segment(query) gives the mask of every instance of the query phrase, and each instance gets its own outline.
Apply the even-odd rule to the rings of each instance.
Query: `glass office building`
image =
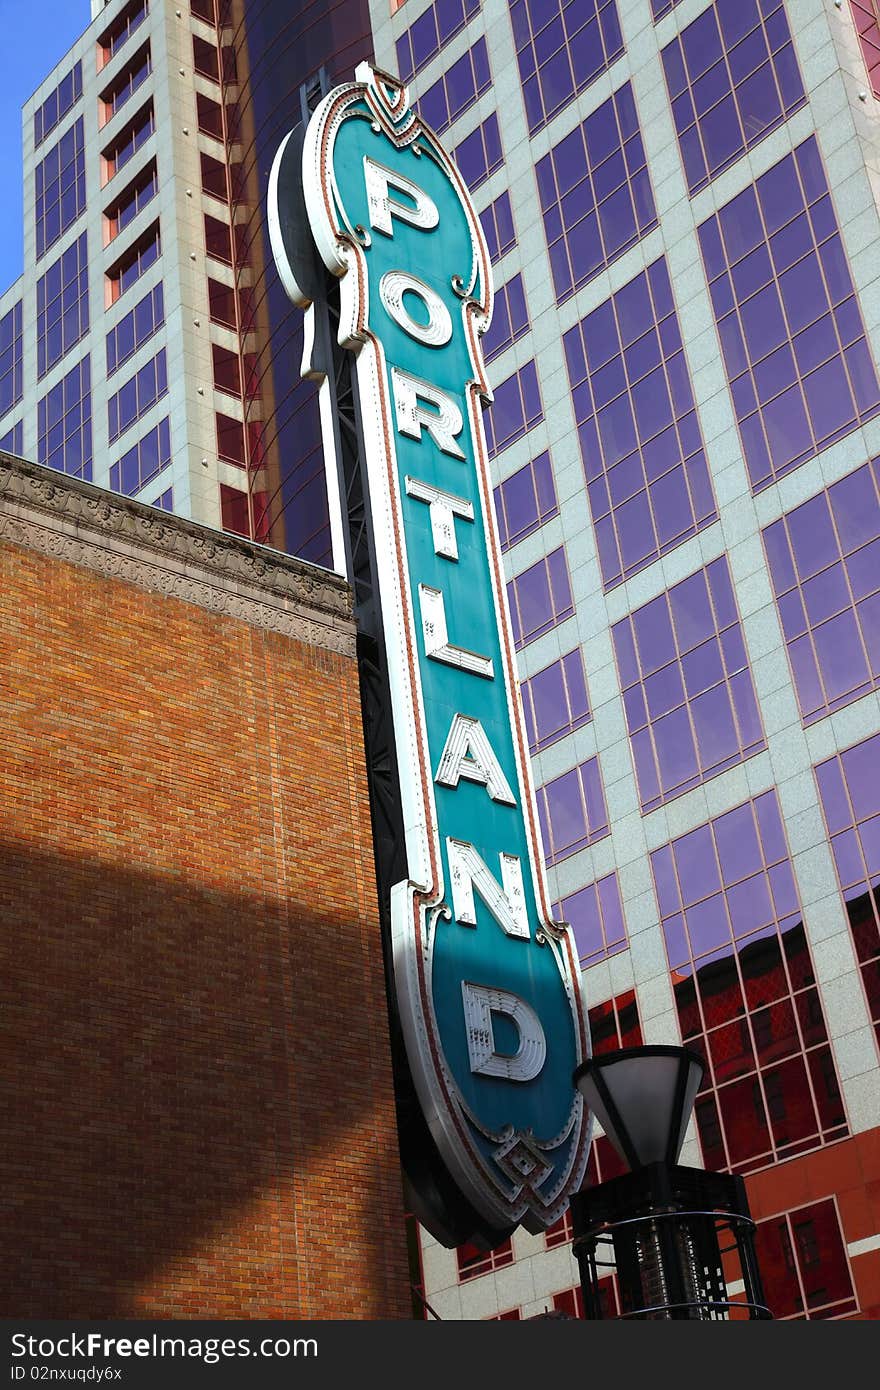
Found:
[[[283,0],[197,0],[179,5],[163,0],[92,0],[92,23],[23,108],[24,272],[0,298],[0,447],[203,523],[261,540],[328,566],[331,562],[315,387],[299,380],[303,319],[280,291],[269,251],[264,212],[269,173],[278,143],[323,92],[371,52],[366,0],[316,0],[292,6]]]
[[[777,1317],[868,1317],[880,1314],[880,933],[880,86],[877,0],[829,5],[823,0],[439,0],[371,1],[376,60],[408,81],[420,111],[452,151],[472,191],[495,265],[497,306],[485,344],[496,401],[486,414],[493,478],[551,888],[577,939],[595,1048],[685,1040],[707,1063],[684,1161],[745,1174],[769,1300]],[[422,1232],[424,1296],[440,1317],[514,1318],[580,1307],[569,1231],[564,1223],[543,1237],[519,1231],[497,1251],[445,1250]],[[619,1171],[608,1141],[597,1138],[589,1180]]]

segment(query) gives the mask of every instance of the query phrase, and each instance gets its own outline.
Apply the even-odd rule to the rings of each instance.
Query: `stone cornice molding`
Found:
[[[20,546],[102,574],[304,642],[349,656],[355,654],[355,634],[349,585],[340,576],[246,540],[219,532],[13,456],[0,452],[0,542]]]

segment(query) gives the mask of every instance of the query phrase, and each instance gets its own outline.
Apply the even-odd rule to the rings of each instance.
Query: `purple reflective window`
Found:
[[[550,118],[605,71],[624,50],[615,0],[511,0],[510,9],[530,135],[542,128]]]
[[[846,907],[871,1019],[880,1045],[880,733],[819,765],[815,770],[840,888]]]
[[[600,775],[598,758],[593,757],[537,789],[537,802],[547,868],[588,846],[609,833],[608,815]]]
[[[480,38],[415,104],[423,120],[438,133],[443,131],[477,100],[478,96],[490,87],[492,80],[485,38]]]
[[[572,929],[580,963],[585,968],[627,948],[627,936],[618,879],[615,872],[590,884],[554,904],[554,914],[557,919],[568,922]]]
[[[23,422],[18,420],[9,431],[0,438],[0,451],[5,451],[20,456],[22,452],[23,444]]]
[[[870,85],[875,97],[880,98],[880,5],[877,0],[849,0],[853,19],[859,38]]]
[[[491,326],[484,336],[483,343],[485,361],[490,362],[526,332],[530,325],[522,276],[518,273],[496,291]]]
[[[662,50],[666,80],[689,190],[692,195],[776,127],[806,100],[782,0],[764,0],[759,11],[757,0],[717,0]]]
[[[535,363],[533,359],[494,389],[494,401],[484,414],[488,454],[493,458],[543,419],[543,411]]]
[[[0,418],[22,399],[23,393],[22,366],[22,301],[17,301],[0,320]]]
[[[35,223],[37,260],[67,230],[85,209],[85,166],[83,120],[81,116],[35,168]]]
[[[132,33],[137,29],[147,16],[149,7],[148,0],[131,0],[131,2],[114,21],[108,30],[98,38],[98,43],[105,65],[120,50]]]
[[[721,557],[617,623],[612,630],[642,809],[644,814],[760,751],[765,743],[726,557]]]
[[[651,0],[652,17],[655,23],[673,9],[679,2],[679,0]]]
[[[521,694],[530,751],[534,754],[588,722],[592,717],[589,706],[582,652],[580,646],[521,683]]]
[[[880,410],[880,390],[815,137],[811,137],[699,227],[701,248],[752,489],[756,492],[812,456]]]
[[[131,357],[164,323],[164,302],[163,287],[161,282],[151,290],[108,332],[106,340],[107,366],[108,376]]]
[[[631,86],[628,82],[536,163],[539,193],[557,300],[561,303],[658,223]]]
[[[132,223],[141,210],[155,197],[158,191],[158,177],[156,164],[154,159],[119,195],[104,212],[105,244],[111,240]]]
[[[706,1165],[746,1173],[845,1135],[846,1122],[801,915],[801,909],[775,792],[769,790],[652,853],[651,860],[683,1042],[702,1056],[707,1066],[695,1110]]]
[[[160,228],[157,222],[142,235],[119,259],[106,273],[111,303],[115,303],[118,298],[140,278],[158,258],[161,252]]]
[[[34,147],[38,146],[60,122],[82,96],[82,62],[77,62],[73,68],[61,81],[34,113]]]
[[[504,159],[497,114],[493,113],[454,149],[453,158],[468,188],[472,192],[477,188],[498,168],[503,164]]]
[[[139,419],[167,393],[168,386],[167,379],[166,354],[164,347],[115,392],[108,400],[108,422],[109,442],[113,443],[126,430]]]
[[[90,374],[90,360],[88,355],[75,366],[38,402],[38,461],[61,472],[90,481],[92,476],[92,440]]]
[[[505,191],[486,208],[479,215],[491,260],[495,263],[509,250],[516,245],[516,235],[509,193]]]
[[[559,511],[549,453],[545,451],[495,488],[494,499],[502,550],[506,551],[514,544],[536,530]]]
[[[506,584],[516,649],[520,649],[572,615],[574,610],[564,547],[560,547]]]
[[[167,416],[125,453],[110,469],[110,487],[115,491],[132,496],[161,472],[171,462],[170,425]]]
[[[169,487],[149,505],[165,511],[171,513],[173,512],[173,488]]]
[[[43,377],[85,334],[89,327],[87,236],[84,231],[37,282],[37,355],[38,379]]]
[[[99,124],[103,125],[115,115],[149,76],[152,70],[150,46],[148,42],[132,57],[124,69],[118,74],[101,94],[100,98],[102,106]]]
[[[105,182],[121,169],[145,143],[155,130],[155,122],[152,98],[129,122],[125,128],[103,152],[105,163]]]
[[[437,0],[397,39],[396,50],[399,76],[405,82],[409,82],[415,74],[441,50],[452,37],[463,29],[467,23],[480,9],[480,0]]]
[[[779,519],[764,530],[763,536],[802,717],[807,725],[880,686],[880,456]]]
[[[564,343],[589,499],[606,591],[718,518],[666,263],[661,258],[565,334]]]

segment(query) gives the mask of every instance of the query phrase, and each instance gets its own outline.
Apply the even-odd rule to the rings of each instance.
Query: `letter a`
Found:
[[[478,719],[455,713],[438,767],[435,780],[439,784],[456,788],[462,778],[485,786],[492,800],[515,806],[516,800],[483,727]]]

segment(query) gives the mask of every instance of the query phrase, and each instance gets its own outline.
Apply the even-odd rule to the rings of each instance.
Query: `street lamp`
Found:
[[[587,1318],[603,1318],[600,1282],[611,1266],[617,1269],[622,1318],[711,1320],[768,1319],[754,1249],[754,1231],[742,1177],[680,1166],[677,1162],[704,1069],[701,1058],[687,1049],[669,1046],[642,1046],[603,1054],[580,1065],[573,1081],[630,1172],[574,1195],[571,1205],[575,1252],[579,1266]]]

